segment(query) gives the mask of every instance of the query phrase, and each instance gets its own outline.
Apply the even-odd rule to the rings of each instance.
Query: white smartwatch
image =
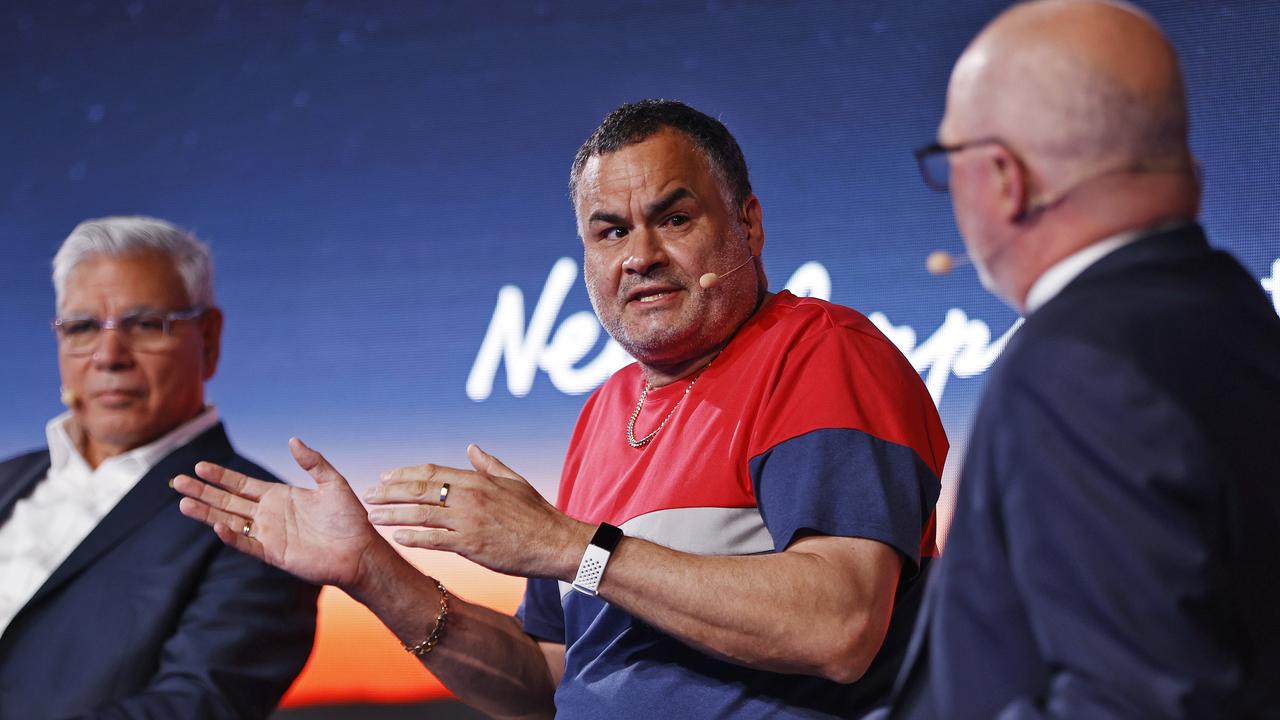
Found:
[[[601,522],[583,555],[575,578],[572,584],[574,590],[593,597],[598,594],[598,587],[609,559],[623,535],[621,529],[610,524]]]

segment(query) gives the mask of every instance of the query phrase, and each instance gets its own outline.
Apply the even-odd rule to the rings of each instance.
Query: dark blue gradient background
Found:
[[[971,270],[936,279],[925,274],[922,258],[935,247],[961,251],[946,197],[928,191],[917,177],[910,150],[934,138],[950,65],[971,36],[1006,3],[980,2],[497,2],[487,3],[191,2],[7,2],[0,11],[0,91],[4,144],[0,162],[0,371],[0,456],[40,445],[46,420],[59,411],[48,263],[63,237],[82,218],[123,213],[153,214],[193,228],[216,252],[218,297],[227,317],[223,363],[209,389],[241,450],[297,480],[284,443],[294,433],[323,450],[360,485],[388,466],[430,461],[462,465],[466,443],[477,441],[552,493],[569,432],[583,397],[561,393],[541,372],[525,398],[509,393],[502,369],[489,399],[473,402],[463,389],[503,284],[523,290],[527,318],[556,259],[581,254],[564,186],[573,151],[606,112],[624,101],[655,96],[683,99],[726,122],[746,151],[769,233],[765,257],[775,290],[806,260],[822,262],[832,278],[831,299],[912,327],[923,341],[955,307],[1001,335],[1016,317],[982,290]],[[1171,33],[1187,68],[1196,149],[1206,169],[1204,219],[1215,242],[1233,250],[1260,279],[1279,256],[1280,188],[1280,6],[1272,2],[1143,2]],[[981,379],[951,377],[940,403],[955,449],[947,476],[955,476]],[[559,317],[590,308],[578,282]]]

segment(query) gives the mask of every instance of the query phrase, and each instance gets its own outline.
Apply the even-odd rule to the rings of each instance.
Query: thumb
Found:
[[[489,454],[473,443],[468,446],[467,451],[468,457],[474,468],[481,473],[517,480],[524,482],[522,477],[495,457]]]
[[[294,459],[301,468],[311,475],[318,485],[324,485],[329,483],[340,482],[345,484],[345,478],[318,452],[306,445],[298,437],[290,438],[289,446]]]

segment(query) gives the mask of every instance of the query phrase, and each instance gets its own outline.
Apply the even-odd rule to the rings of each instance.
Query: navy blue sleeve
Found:
[[[527,581],[524,597],[515,615],[521,622],[526,633],[540,640],[562,644],[566,642],[565,635],[564,616],[558,582],[554,579],[540,578],[532,578]]]
[[[750,460],[749,469],[759,508],[777,550],[783,550],[799,537],[810,534],[866,538],[884,543],[897,550],[912,566],[912,573],[919,569],[922,540],[940,491],[940,480],[911,448],[889,442],[855,429],[828,428],[815,430],[780,443]]]

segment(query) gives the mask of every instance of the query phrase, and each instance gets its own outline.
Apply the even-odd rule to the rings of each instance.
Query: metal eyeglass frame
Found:
[[[126,331],[121,334],[130,349],[147,352],[147,348],[136,348],[131,343],[133,336],[125,329],[131,326],[136,327],[137,321],[143,318],[159,318],[162,322],[161,337],[172,337],[171,329],[174,322],[199,318],[208,312],[209,308],[198,306],[189,310],[164,313],[154,312],[139,312],[131,313],[119,318],[110,318],[100,319],[96,317],[56,318],[50,323],[59,339],[64,343],[68,343],[64,328],[69,322],[91,322],[95,327],[93,334],[93,342],[87,343],[86,347],[74,349],[65,346],[63,351],[70,355],[86,355],[91,354],[98,337],[105,330]]]

